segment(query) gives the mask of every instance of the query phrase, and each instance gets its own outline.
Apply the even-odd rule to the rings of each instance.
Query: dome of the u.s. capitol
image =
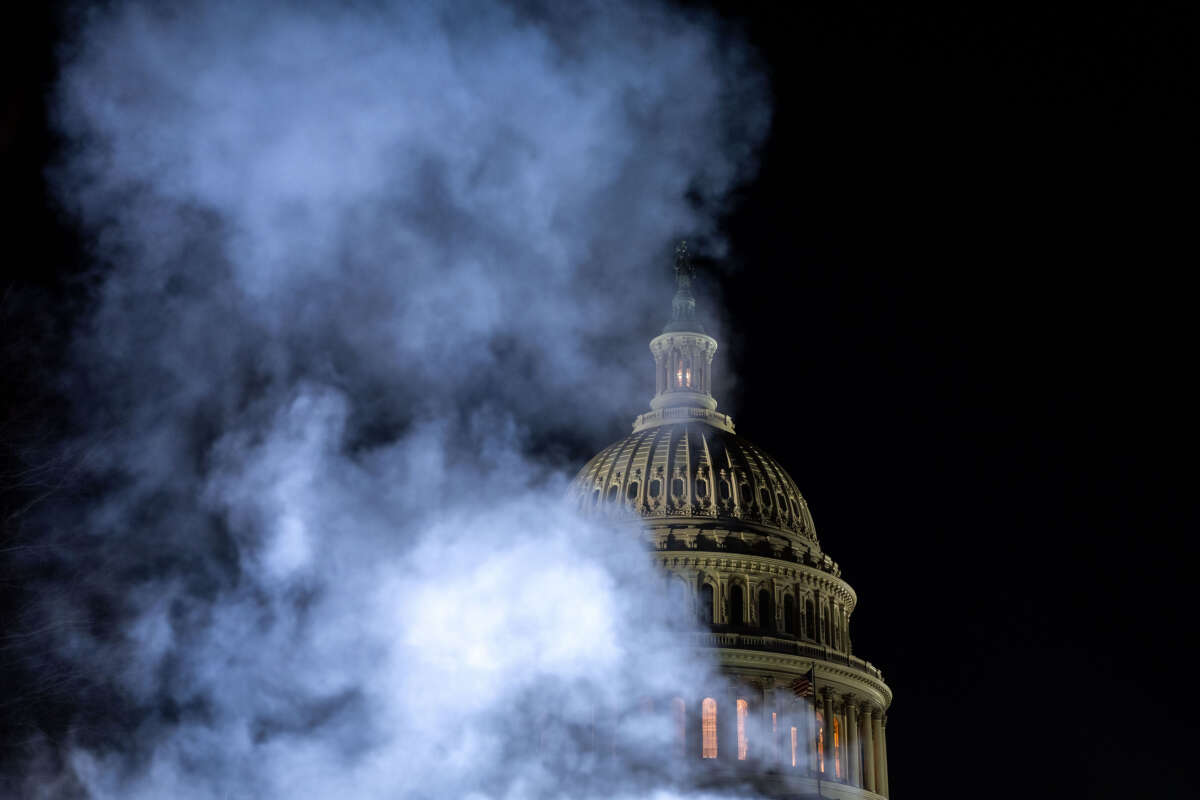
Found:
[[[584,512],[675,519],[689,524],[720,523],[779,540],[779,544],[801,551],[819,547],[808,506],[793,479],[774,458],[754,444],[725,427],[719,427],[702,420],[639,426],[629,435],[603,449],[584,466],[571,485],[572,496]]]
[[[893,696],[879,668],[855,654],[849,626],[859,598],[818,541],[809,508],[795,481],[775,458],[739,434],[712,394],[711,369],[718,344],[696,317],[691,285],[693,272],[684,244],[676,251],[676,288],[670,321],[649,343],[655,366],[655,392],[648,411],[637,417],[630,433],[590,458],[570,484],[569,499],[584,515],[612,521],[616,530],[636,530],[649,547],[666,583],[665,601],[677,620],[695,619],[700,630],[677,629],[718,664],[720,681],[680,691],[668,699],[675,737],[675,756],[694,762],[704,787],[751,788],[757,796],[794,799],[804,797],[875,800],[888,797],[887,714]]]

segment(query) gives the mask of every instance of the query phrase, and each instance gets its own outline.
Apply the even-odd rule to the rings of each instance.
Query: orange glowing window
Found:
[[[712,697],[702,700],[702,759],[716,759],[718,754],[717,741],[717,703]]]
[[[824,750],[824,717],[819,711],[816,716],[818,731],[817,742],[818,772],[825,773]]]
[[[684,359],[679,362],[676,371],[676,384],[677,388],[687,388],[691,386],[692,380],[692,372],[690,360]]]
[[[791,754],[791,763],[793,767],[797,767],[798,735],[797,727],[791,727],[790,730]]]
[[[678,755],[682,756],[686,751],[686,713],[685,704],[682,698],[675,698],[672,703],[673,708],[676,736],[676,750]]]
[[[838,778],[842,777],[842,771],[841,762],[839,720],[835,717],[832,722],[833,740],[833,751],[835,770],[835,774]]]
[[[736,703],[737,711],[738,760],[746,760],[748,748],[747,744],[746,723],[746,719],[748,711],[748,703],[745,699],[739,698]]]
[[[775,760],[778,760],[778,737],[777,712],[771,712],[772,730],[772,755]]]

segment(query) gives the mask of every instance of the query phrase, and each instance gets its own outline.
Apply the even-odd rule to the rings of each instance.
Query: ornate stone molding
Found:
[[[818,688],[824,680],[833,682],[843,691],[866,699],[865,706],[884,708],[891,705],[892,692],[886,683],[868,674],[834,663],[785,654],[735,649],[717,648],[716,652],[721,666],[733,669],[743,668],[775,673],[781,684],[788,684],[793,679],[807,673],[810,667],[815,665]]]
[[[810,567],[764,556],[717,553],[702,551],[676,551],[668,550],[654,552],[655,559],[663,566],[674,570],[691,568],[702,569],[714,569],[758,575],[768,575],[792,581],[808,588],[830,593],[842,602],[850,614],[857,604],[857,596],[851,586],[840,579]]]

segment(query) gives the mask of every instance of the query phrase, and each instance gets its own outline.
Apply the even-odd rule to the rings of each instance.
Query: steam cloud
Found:
[[[80,706],[74,731],[19,783],[27,796],[116,798],[307,797],[398,798],[675,797],[679,774],[665,764],[674,736],[661,698],[712,682],[711,667],[682,645],[662,584],[635,536],[581,520],[560,502],[567,477],[560,437],[594,440],[651,391],[645,341],[667,310],[669,242],[684,233],[721,248],[713,220],[725,193],[746,174],[767,124],[766,93],[747,53],[706,18],[644,3],[571,3],[568,11],[485,2],[435,4],[123,3],[85,15],[76,40],[65,44],[55,117],[72,147],[53,173],[59,196],[89,234],[96,262],[94,309],[79,334],[68,386],[77,401],[88,498],[49,506],[46,537],[61,565],[35,612],[55,638],[43,657],[73,675]]]

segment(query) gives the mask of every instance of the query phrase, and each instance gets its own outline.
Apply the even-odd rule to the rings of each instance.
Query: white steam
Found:
[[[96,500],[59,511],[53,530],[76,577],[42,611],[48,619],[90,620],[103,605],[107,624],[68,625],[55,652],[103,692],[104,702],[84,711],[56,772],[30,773],[29,794],[106,798],[319,797],[390,798],[677,797],[667,697],[712,683],[711,667],[680,643],[678,615],[637,537],[582,521],[564,507],[555,436],[590,437],[652,390],[645,340],[668,309],[669,242],[683,233],[720,245],[712,217],[766,129],[765,93],[745,54],[704,19],[644,3],[582,3],[563,11],[491,3],[125,3],[91,13],[65,52],[56,116],[72,147],[54,174],[60,196],[91,235],[98,267],[95,309],[77,344],[76,392]]]

